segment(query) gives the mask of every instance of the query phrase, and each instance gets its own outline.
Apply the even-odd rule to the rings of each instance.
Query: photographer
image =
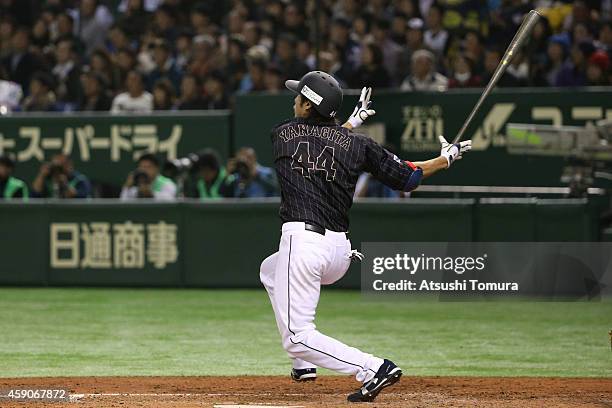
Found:
[[[129,174],[123,187],[120,196],[122,200],[126,200],[140,198],[152,198],[156,200],[174,200],[177,195],[177,188],[173,181],[159,174],[160,162],[153,154],[144,154],[137,160],[137,169]]]
[[[246,198],[261,197],[269,197],[278,196],[278,185],[275,173],[273,169],[259,165],[257,159],[254,149],[249,147],[243,147],[237,151],[236,156],[228,161],[227,172],[233,175],[234,179],[231,183],[230,193],[232,197]]]
[[[26,183],[12,176],[14,170],[15,164],[12,158],[6,155],[2,155],[0,158],[0,200],[5,199],[14,199],[21,198],[26,202],[29,196],[29,195]]]
[[[90,182],[86,176],[74,170],[72,160],[66,155],[62,154],[58,154],[52,157],[51,163],[43,163],[40,168],[39,172],[32,184],[32,197],[43,198],[87,198],[91,197],[91,186]]]
[[[200,154],[197,164],[197,176],[196,189],[197,191],[196,196],[202,200],[218,199],[231,196],[232,192],[231,188],[234,177],[233,175],[228,175],[226,169],[220,163],[219,155],[213,149],[207,149]]]

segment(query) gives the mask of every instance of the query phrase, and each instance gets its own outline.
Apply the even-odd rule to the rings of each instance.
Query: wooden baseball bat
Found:
[[[500,78],[506,70],[512,58],[517,51],[525,42],[527,37],[531,32],[541,16],[536,10],[531,10],[526,16],[507,49],[500,63],[497,67],[485,89],[468,117],[462,127],[453,141],[453,144],[458,143],[462,138],[467,128],[480,108],[486,98],[491,92]]]

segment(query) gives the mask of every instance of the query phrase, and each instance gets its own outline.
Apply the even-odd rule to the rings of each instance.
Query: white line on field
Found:
[[[305,408],[302,406],[281,406],[259,405],[213,405],[213,408]]]
[[[302,406],[281,406],[259,405],[213,405],[213,408],[305,408]]]
[[[256,397],[271,396],[271,393],[261,393],[257,394],[241,393],[90,393],[84,394],[70,394],[70,400],[73,401],[79,400],[85,398],[110,397],[217,397],[221,396],[225,397],[230,396],[245,396]],[[214,408],[258,408],[262,407],[269,408],[305,408],[302,406],[281,406],[259,405],[214,405]],[[282,395],[287,396],[306,396],[309,394],[275,394],[278,396]]]
[[[308,396],[311,394],[290,393],[292,394],[266,393],[85,393],[81,394],[71,394],[70,398],[78,399],[85,398],[108,397],[186,397],[206,397],[229,396],[245,396],[260,397],[276,395],[279,396]]]

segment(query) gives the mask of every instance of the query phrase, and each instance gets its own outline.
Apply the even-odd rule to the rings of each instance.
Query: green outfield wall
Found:
[[[163,157],[174,158],[209,147],[217,149],[224,160],[238,146],[254,146],[261,164],[272,165],[270,130],[275,124],[292,116],[292,97],[288,92],[277,95],[258,94],[237,96],[233,113],[226,111],[208,111],[188,113],[158,112],[144,116],[76,114],[13,115],[3,117],[0,129],[0,153],[7,152],[15,154],[18,164],[16,174],[28,182],[32,181],[41,163],[59,152],[71,154],[78,169],[95,181],[120,186],[133,166],[135,157],[145,151],[152,151]],[[465,136],[472,138],[474,148],[468,159],[454,165],[453,171],[441,173],[427,182],[434,184],[487,185],[496,186],[558,186],[564,159],[556,157],[542,157],[509,155],[506,150],[506,124],[511,123],[528,123],[566,125],[586,125],[603,118],[612,118],[612,89],[528,89],[496,90],[487,100]],[[398,148],[402,157],[412,160],[428,159],[439,152],[437,134],[443,134],[453,138],[479,97],[481,90],[458,90],[441,93],[403,93],[391,91],[376,91],[372,99],[377,113],[362,130],[378,141],[390,143]],[[344,119],[349,115],[357,99],[356,91],[348,91],[338,118]]]
[[[555,157],[542,157],[509,155],[506,150],[506,124],[511,123],[524,123],[583,126],[604,118],[612,118],[612,91],[603,89],[534,89],[517,88],[513,89],[498,89],[491,94],[464,136],[473,140],[473,150],[467,159],[453,167],[453,171],[437,175],[427,182],[431,184],[448,184],[510,186],[558,186],[564,159]],[[481,90],[458,90],[441,93],[402,93],[387,91],[375,91],[372,102],[377,115],[367,121],[366,131],[378,141],[390,143],[396,147],[403,159],[420,160],[430,158],[439,152],[438,134],[444,134],[451,140],[457,133],[481,94]],[[246,95],[237,97],[234,117],[234,144],[255,146],[263,164],[270,164],[272,158],[269,143],[269,131],[280,119],[292,116],[292,95]],[[344,98],[343,106],[338,116],[342,121],[350,114],[359,95],[353,92]]]
[[[259,287],[259,265],[264,258],[276,250],[280,234],[277,200],[260,202],[235,201],[211,203],[186,202],[161,204],[153,203],[120,203],[115,201],[35,202],[24,204],[0,204],[0,285],[123,286],[222,287]],[[443,241],[465,242],[470,241],[595,241],[600,238],[597,223],[599,210],[594,202],[579,200],[493,199],[489,200],[457,199],[412,199],[404,201],[369,201],[356,203],[351,211],[350,237],[354,248],[360,248],[362,242]],[[353,265],[350,271],[336,286],[348,288],[358,288],[360,280],[358,265]]]
[[[16,175],[29,182],[33,180],[42,162],[50,160],[52,156],[58,153],[65,153],[71,156],[77,169],[95,181],[117,185],[121,185],[129,171],[133,170],[135,159],[145,151],[152,152],[162,157],[172,159],[209,147],[216,149],[225,160],[228,156],[231,142],[230,131],[230,111],[204,111],[196,113],[156,113],[145,116],[102,114],[84,114],[78,113],[30,115],[14,115],[2,117],[2,124],[0,128],[0,153],[9,152],[15,156],[17,163]]]

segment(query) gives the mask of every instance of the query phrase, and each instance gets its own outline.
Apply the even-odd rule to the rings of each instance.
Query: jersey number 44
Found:
[[[317,173],[325,176],[326,181],[330,182],[335,179],[336,171],[337,170],[334,155],[334,147],[326,145],[313,161],[313,156],[316,155],[316,151],[311,153],[310,143],[302,140],[298,145],[292,157],[291,167],[295,170],[301,172],[302,176],[306,178],[311,178]]]

